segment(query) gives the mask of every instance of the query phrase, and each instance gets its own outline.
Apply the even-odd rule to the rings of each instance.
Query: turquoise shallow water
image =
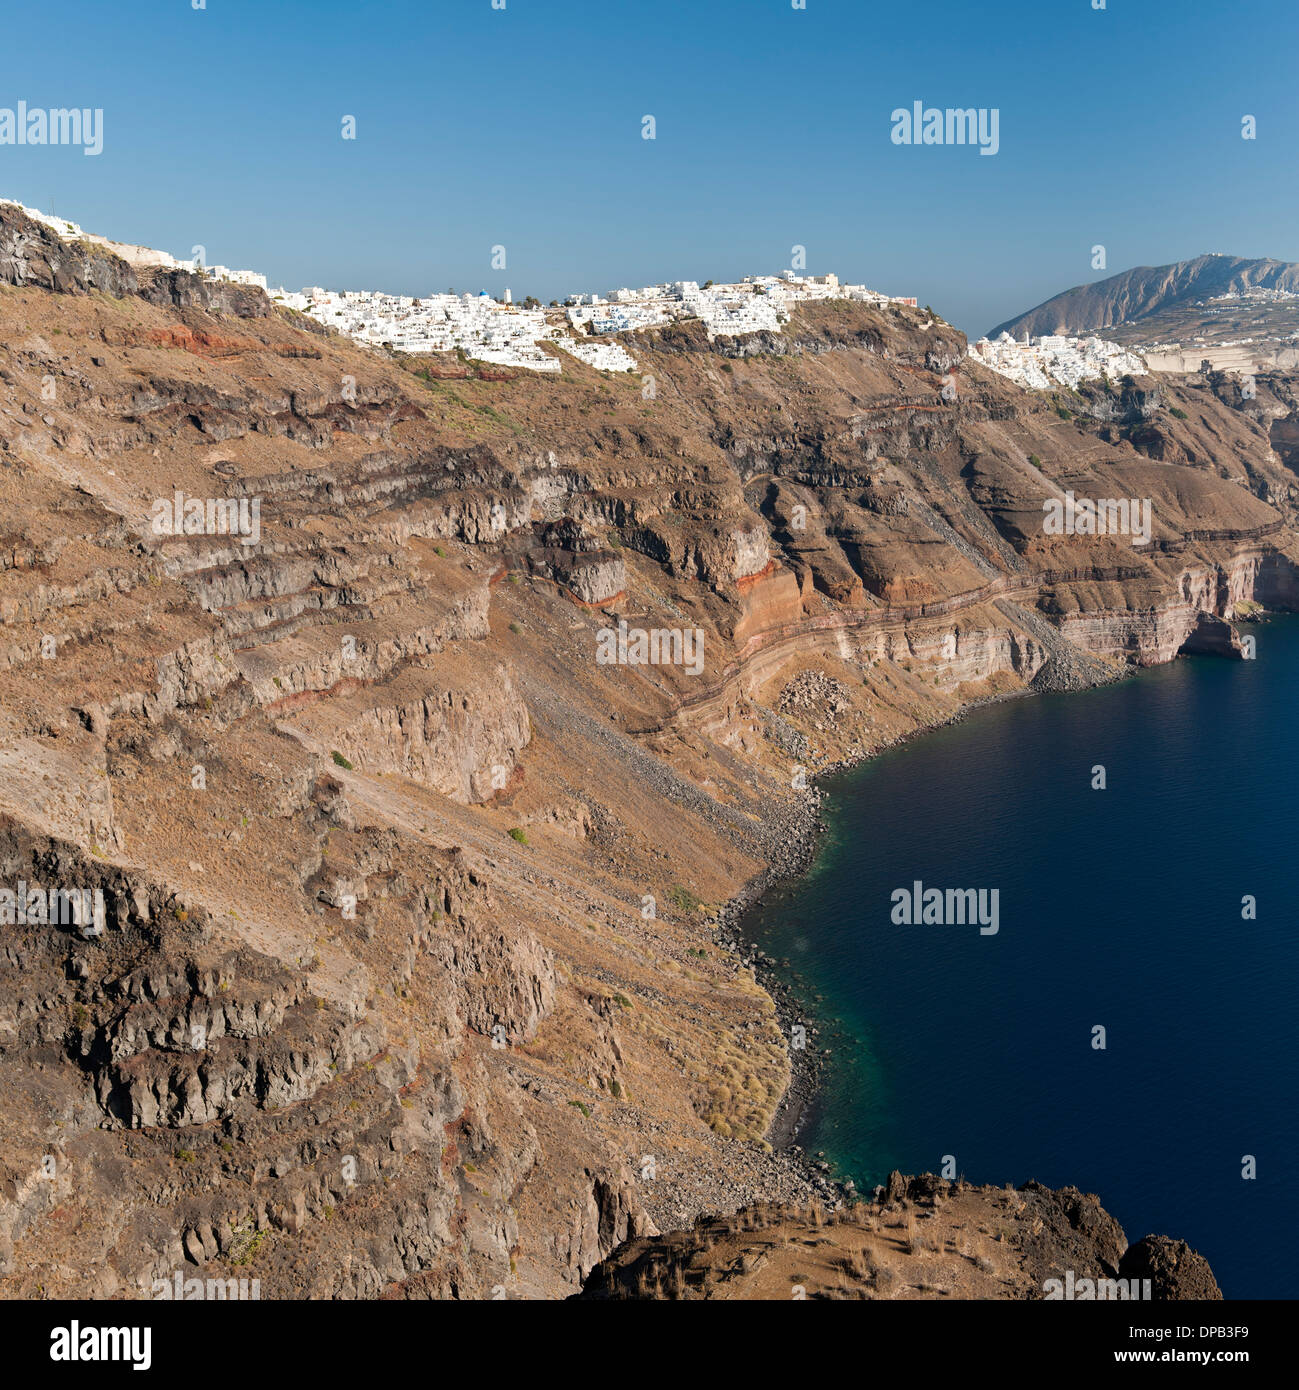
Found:
[[[825,784],[828,830],[810,873],[774,892],[744,920],[743,934],[790,963],[811,1014],[832,1024],[820,1041],[833,1047],[819,1103],[800,1139],[866,1188],[894,1169],[939,1171],[947,1154],[972,1182],[1039,1181],[1097,1192],[1132,1240],[1152,1231],[1183,1237],[1209,1258],[1227,1297],[1299,1297],[1292,1242],[1299,1225],[1299,889],[1296,885],[1296,779],[1299,774],[1299,617],[1256,626],[1257,660],[1183,659],[1112,688],[993,705]],[[927,887],[999,889],[999,931],[981,936],[978,926],[894,924],[891,894],[917,879]],[[1242,920],[1244,894],[1257,897],[1257,920]],[[1105,765],[1108,789],[1092,790],[1093,765]],[[1253,1155],[1258,1177],[1242,1179],[1244,1156]],[[1106,1049],[1092,1047],[1094,1026],[1106,1028]]]

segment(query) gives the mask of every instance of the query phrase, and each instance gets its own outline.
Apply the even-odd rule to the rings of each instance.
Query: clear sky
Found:
[[[806,246],[807,268],[927,302],[973,334],[1064,289],[1139,264],[1159,264],[1211,251],[1299,260],[1299,0],[1111,0],[1098,12],[1090,0],[805,0],[558,0],[430,0],[381,4],[327,0],[149,0],[129,5],[73,0],[28,11],[0,49],[0,106],[103,108],[104,150],[92,158],[77,148],[0,145],[0,195],[65,214],[90,230],[186,255],[200,243],[209,262],[265,271],[275,283],[420,293],[449,288],[553,296],[682,278],[721,280],[788,267],[794,245]],[[997,108],[1000,150],[893,144],[891,112],[919,101],[927,106]],[[1107,270],[1092,270],[1092,245],[1106,246]],[[1242,116],[1257,118],[1257,140],[1241,139]],[[343,116],[355,117],[356,139],[341,138]],[[655,117],[656,139],[642,139],[643,116]],[[505,246],[506,269],[491,268],[495,245]]]

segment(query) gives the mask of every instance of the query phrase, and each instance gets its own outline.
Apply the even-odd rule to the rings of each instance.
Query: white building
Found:
[[[555,340],[563,350],[591,366],[601,370],[623,372],[633,372],[637,370],[637,362],[621,345],[597,342],[581,342],[571,337],[561,336]]]
[[[411,353],[460,351],[477,360],[543,372],[559,372],[561,362],[539,345],[555,338],[558,325],[548,326],[544,310],[516,307],[507,288],[499,304],[484,291],[478,295],[433,294],[419,298],[364,290],[334,291],[311,285],[298,292],[268,288],[264,274],[217,265],[204,268],[149,248],[128,246],[85,234],[75,223],[14,204],[68,241],[86,239],[107,247],[139,267],[202,270],[209,276],[265,290],[275,302],[304,313],[359,341]],[[563,349],[603,370],[635,371],[635,359],[619,345],[586,341],[688,319],[700,320],[710,338],[779,331],[796,303],[803,300],[850,299],[881,306],[901,302],[858,285],[841,285],[836,275],[805,276],[786,271],[777,276],[749,276],[737,283],[701,285],[688,280],[641,287],[619,287],[603,298],[597,293],[574,294],[567,301],[566,321],[576,338],[562,338]],[[1066,348],[1053,349],[1060,361],[1072,360]]]
[[[1144,374],[1148,367],[1141,357],[1112,342],[1095,337],[1075,338],[1059,335],[1047,335],[1018,343],[1006,332],[994,342],[984,337],[970,347],[970,354],[989,368],[1029,389],[1047,390],[1058,384],[1074,388],[1083,381],[1102,377],[1119,378],[1126,374]]]

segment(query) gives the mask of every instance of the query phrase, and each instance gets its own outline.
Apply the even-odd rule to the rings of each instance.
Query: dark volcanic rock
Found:
[[[1020,1217],[1021,1239],[1025,1268],[1039,1285],[1048,1278],[1062,1278],[1067,1270],[1094,1277],[1098,1268],[1108,1275],[1117,1271],[1127,1242],[1119,1223],[1102,1207],[1098,1198],[1071,1187],[1054,1190],[1032,1180],[1018,1190],[1025,1204]]]
[[[62,293],[82,293],[96,289],[119,298],[138,292],[138,281],[132,266],[112,253],[89,242],[65,243],[48,227],[29,218],[18,207],[0,204],[0,282],[16,286],[34,286]]]
[[[1152,1298],[1159,1300],[1222,1300],[1222,1295],[1207,1260],[1185,1242],[1165,1236],[1149,1235],[1127,1249],[1120,1262],[1119,1274],[1122,1279],[1150,1279]]]
[[[258,288],[225,281],[208,279],[198,274],[182,270],[157,271],[140,291],[142,297],[155,304],[183,309],[198,308],[210,313],[245,318],[268,317],[271,311],[270,301],[264,292]]]
[[[181,309],[196,308],[215,314],[246,318],[269,317],[271,302],[262,290],[180,270],[146,271],[142,282],[134,267],[110,250],[91,241],[65,242],[51,228],[30,218],[14,205],[0,204],[0,283],[43,288],[60,293],[85,293],[95,289],[119,299],[136,294],[156,305]]]

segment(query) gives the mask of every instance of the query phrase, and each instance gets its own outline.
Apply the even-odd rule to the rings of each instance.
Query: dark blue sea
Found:
[[[744,921],[744,935],[791,964],[794,983],[832,1052],[802,1143],[867,1190],[890,1172],[941,1171],[947,1155],[971,1182],[1039,1181],[1096,1192],[1133,1241],[1152,1231],[1185,1239],[1209,1259],[1226,1297],[1299,1297],[1293,1238],[1299,1227],[1299,755],[1299,617],[1249,627],[1258,642],[1255,661],[1185,658],[1106,689],[992,705],[824,784],[827,831],[810,872],[774,891]],[[895,925],[891,893],[919,880],[927,887],[999,889],[998,932],[984,936],[977,925]],[[1093,766],[1104,765],[1107,789],[1093,790]],[[1256,898],[1257,918],[1242,918],[1244,896]],[[1095,1026],[1105,1028],[1105,1048],[1093,1047]],[[1257,1176],[1241,1176],[1250,1155]]]

